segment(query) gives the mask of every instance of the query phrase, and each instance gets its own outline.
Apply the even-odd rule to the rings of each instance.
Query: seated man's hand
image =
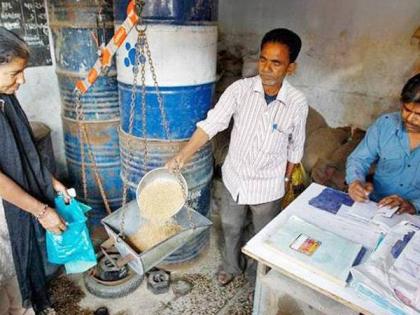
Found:
[[[349,185],[349,189],[348,190],[350,197],[354,200],[358,202],[363,202],[367,200],[369,195],[373,190],[373,186],[372,183],[366,182],[362,182],[358,180],[356,180]]]
[[[408,201],[404,199],[397,195],[392,195],[384,198],[379,201],[379,206],[386,206],[392,208],[398,208],[397,214],[407,213],[410,214],[416,214],[416,210],[414,206]]]

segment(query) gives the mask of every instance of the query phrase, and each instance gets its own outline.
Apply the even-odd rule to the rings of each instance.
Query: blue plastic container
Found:
[[[135,114],[132,133],[128,136],[132,86],[134,81],[133,68],[135,62],[135,48],[138,33],[134,28],[128,35],[125,43],[117,52],[116,58],[121,116],[120,144],[122,177],[128,179],[130,190],[129,198],[133,198],[139,181],[146,172],[154,168],[162,166],[179,151],[195,130],[197,122],[205,118],[212,105],[212,98],[215,90],[217,49],[217,0],[169,0],[147,2],[142,16],[147,26],[146,33],[148,42],[168,124],[169,138],[162,125],[162,116],[160,112],[154,82],[148,60],[142,57],[146,62],[145,74],[146,98],[146,133],[143,135],[141,95],[141,75],[137,77]],[[183,169],[183,174],[188,183],[190,207],[207,217],[210,209],[210,188],[213,171],[213,158],[210,144],[206,146],[196,153]],[[203,233],[165,259],[165,263],[172,264],[188,261],[196,257],[209,242],[209,233]],[[114,14],[117,28],[126,17],[127,1],[114,1]],[[144,165],[144,138],[148,138],[147,151],[147,166]]]

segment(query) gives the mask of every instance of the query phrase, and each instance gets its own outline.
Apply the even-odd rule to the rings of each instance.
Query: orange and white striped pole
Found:
[[[122,45],[131,29],[136,25],[139,19],[136,10],[136,0],[131,0],[127,8],[127,18],[123,23],[116,31],[114,35],[108,44],[100,49],[100,56],[91,69],[85,79],[76,82],[75,91],[81,94],[85,94],[98,78],[103,68],[111,66],[113,56],[121,45]]]

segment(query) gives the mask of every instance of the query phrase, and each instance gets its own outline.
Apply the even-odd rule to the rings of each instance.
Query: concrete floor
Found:
[[[176,266],[171,266],[171,279],[187,278],[194,284],[191,292],[184,296],[176,297],[170,288],[169,293],[155,295],[147,289],[145,280],[137,290],[125,297],[113,299],[103,299],[95,296],[86,291],[81,277],[73,278],[83,289],[86,293],[86,297],[81,301],[80,306],[91,309],[95,309],[101,306],[107,306],[112,315],[165,314],[175,315],[180,314],[250,314],[252,308],[247,299],[251,286],[246,277],[240,277],[225,287],[218,286],[215,277],[215,273],[221,261],[221,235],[220,220],[218,215],[217,184],[216,182],[215,192],[212,204],[212,223],[210,241],[207,247],[194,261]]]
[[[255,263],[248,261],[249,268],[246,273],[248,277],[242,276],[237,278],[225,287],[221,287],[216,283],[215,274],[221,262],[222,234],[219,212],[220,203],[219,194],[221,182],[215,180],[213,184],[213,194],[211,210],[211,219],[212,223],[209,244],[196,259],[190,262],[178,265],[165,266],[165,269],[171,271],[171,279],[173,283],[179,279],[190,281],[192,289],[187,295],[176,297],[172,290],[172,286],[166,294],[155,295],[147,289],[146,280],[132,293],[122,298],[106,299],[99,298],[89,293],[84,286],[83,280],[80,275],[72,278],[82,289],[87,296],[80,302],[80,306],[85,309],[94,310],[102,306],[106,306],[112,315],[209,315],[213,314],[224,315],[247,315],[252,313],[252,306],[248,300],[249,294],[253,289],[255,284],[255,272],[249,271],[254,269]],[[323,315],[321,311],[303,302],[306,298],[301,300],[296,292],[291,292],[287,281],[275,279],[265,284],[266,291],[265,298],[270,300],[271,306],[264,309],[271,315]],[[334,308],[329,309],[329,304],[314,299],[316,305],[321,304],[323,311],[327,310],[326,314],[345,314],[341,312],[334,312]],[[263,305],[268,306],[265,300]],[[301,294],[305,294],[303,289]]]

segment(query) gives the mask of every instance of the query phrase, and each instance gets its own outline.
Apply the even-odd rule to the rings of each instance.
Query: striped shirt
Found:
[[[283,197],[285,189],[284,180],[287,162],[299,163],[303,155],[305,136],[305,128],[308,106],[304,95],[285,80],[275,100],[267,106],[261,80],[259,76],[236,81],[227,88],[214,108],[208,112],[207,118],[196,124],[211,138],[219,132],[227,128],[232,117],[234,121],[229,148],[222,170],[223,181],[233,198],[240,204],[259,204],[269,202]]]

